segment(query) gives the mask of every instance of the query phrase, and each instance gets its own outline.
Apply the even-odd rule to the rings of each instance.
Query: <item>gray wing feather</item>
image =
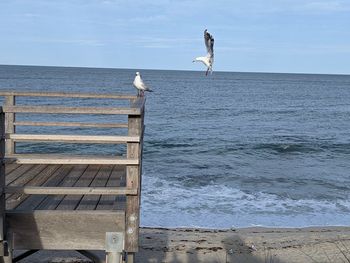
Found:
[[[206,29],[204,32],[204,39],[206,47],[208,54],[210,54],[212,57],[214,53],[213,47],[214,45],[214,39],[212,35],[208,32],[207,31]]]

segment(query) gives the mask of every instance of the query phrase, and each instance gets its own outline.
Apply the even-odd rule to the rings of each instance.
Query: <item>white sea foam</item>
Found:
[[[348,224],[350,217],[349,213],[350,201],[341,201],[335,202],[307,199],[294,200],[290,198],[280,198],[276,195],[272,194],[264,193],[258,190],[254,193],[246,193],[238,189],[220,185],[211,184],[203,187],[191,188],[185,188],[181,183],[168,183],[153,177],[144,176],[142,211],[142,225],[149,226],[179,227],[184,226],[228,228],[233,225],[237,227],[244,227],[260,225],[264,226],[285,227],[303,227],[313,225],[344,225]]]

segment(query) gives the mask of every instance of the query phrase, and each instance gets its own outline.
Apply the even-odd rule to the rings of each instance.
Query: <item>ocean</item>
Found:
[[[217,72],[207,77],[201,71],[173,71],[151,70],[16,66],[0,66],[0,90],[117,93],[137,94],[131,83],[136,71],[140,71],[144,80],[155,91],[146,95],[146,107],[143,167],[141,226],[224,228],[258,226],[287,227],[299,227],[321,225],[350,225],[350,75],[281,74]],[[52,146],[44,144],[39,147],[23,144],[18,151],[33,151],[44,148],[47,152],[55,152],[59,148],[71,152],[103,153],[108,154],[116,149],[103,146],[60,145]],[[70,128],[47,131],[55,133],[61,132],[100,135],[101,131]],[[87,100],[68,100],[66,104],[84,106],[102,102]],[[35,132],[35,127],[25,127],[22,132]],[[50,116],[46,118],[63,119],[67,116]],[[51,100],[35,101],[43,106]],[[108,101],[104,104],[114,105],[115,101]],[[113,129],[104,132],[115,134]],[[116,121],[116,118],[100,121]],[[52,99],[55,104],[62,102]]]

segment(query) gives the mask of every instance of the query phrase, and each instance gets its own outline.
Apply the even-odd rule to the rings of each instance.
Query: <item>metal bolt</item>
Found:
[[[130,222],[132,222],[136,221],[137,218],[134,214],[129,217]]]
[[[134,232],[133,228],[129,227],[131,228],[128,228],[127,233],[130,234],[134,233]]]

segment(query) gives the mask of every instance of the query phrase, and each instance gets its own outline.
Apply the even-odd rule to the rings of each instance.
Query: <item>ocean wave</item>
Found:
[[[279,219],[278,223],[273,222],[275,226],[288,226],[289,220],[300,226],[307,223],[316,225],[319,224],[327,224],[323,221],[327,216],[334,215],[333,222],[345,222],[341,217],[350,213],[350,202],[348,198],[341,200],[335,200],[299,199],[295,199],[257,191],[252,193],[248,193],[237,188],[213,184],[196,188],[194,187],[187,188],[180,184],[164,182],[159,183],[159,179],[147,177],[144,179],[142,211],[144,217],[143,223],[147,225],[156,225],[163,221],[160,218],[164,217],[170,220],[166,226],[182,226],[184,222],[191,222],[191,225],[202,227],[230,227],[230,223],[242,227],[250,226],[252,224],[266,224],[267,217]],[[218,217],[225,218],[225,222],[218,222]],[[174,215],[172,219],[167,218],[168,214]],[[299,221],[294,220],[299,217]],[[157,218],[151,215],[157,215]]]
[[[165,149],[180,148],[184,148],[196,146],[195,145],[194,143],[184,142],[178,142],[170,140],[149,140],[145,142],[145,146],[148,147],[152,148],[153,147]]]
[[[325,150],[323,146],[321,145],[310,144],[296,143],[263,143],[255,145],[251,148],[254,150],[260,150],[273,151],[277,153],[306,153],[319,152]],[[332,148],[328,147],[326,148],[330,149]]]
[[[253,150],[260,150],[273,151],[276,153],[312,153],[329,152],[346,154],[350,154],[350,143],[331,143],[327,142],[325,143],[319,142],[317,143],[264,143],[253,146]]]
[[[290,214],[301,212],[313,212],[331,209],[337,209],[341,207],[345,212],[350,212],[350,202],[345,196],[343,200],[326,200],[302,198],[298,199],[288,197],[259,191],[253,192],[242,191],[241,189],[226,186],[221,184],[219,185],[213,183],[209,185],[196,187],[185,187],[181,184],[173,183],[169,184],[162,182],[163,187],[154,191],[154,187],[147,188],[152,190],[151,194],[145,189],[143,193],[146,197],[150,194],[153,198],[160,199],[159,204],[170,204],[186,210],[198,209],[200,210],[204,208],[205,210],[218,211],[225,213],[230,213],[234,210],[244,212],[252,212]],[[153,179],[153,183],[159,184],[158,180]]]
[[[182,150],[185,153],[199,154],[224,155],[234,153],[250,154],[251,155],[264,153],[273,154],[296,154],[321,153],[350,154],[350,143],[340,143],[324,142],[320,141],[316,142],[268,142],[244,143],[226,140],[216,139],[217,144],[208,139],[206,140],[197,140],[173,142],[164,140],[165,141],[149,141],[145,143],[144,154],[153,153],[164,153],[168,150],[178,150],[180,154]]]

